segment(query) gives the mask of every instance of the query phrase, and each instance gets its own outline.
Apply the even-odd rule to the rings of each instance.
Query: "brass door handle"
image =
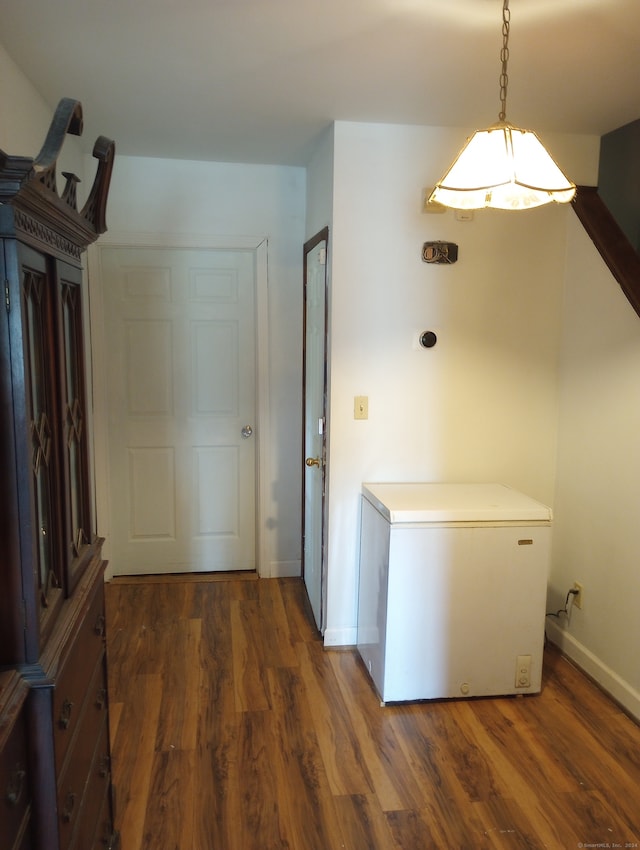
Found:
[[[311,467],[315,466],[320,467],[321,463],[320,458],[316,457],[316,458],[307,457],[305,461],[307,467]]]

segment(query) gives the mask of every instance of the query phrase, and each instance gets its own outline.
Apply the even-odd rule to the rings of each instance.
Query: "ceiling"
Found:
[[[82,101],[85,118],[83,140],[89,150],[100,133],[115,139],[119,154],[235,162],[304,165],[319,134],[334,120],[470,127],[491,125],[498,117],[502,0],[168,0],[0,0],[0,42],[53,109],[63,95]],[[640,2],[636,0],[511,0],[508,119],[545,135],[545,131],[601,135],[640,117]]]

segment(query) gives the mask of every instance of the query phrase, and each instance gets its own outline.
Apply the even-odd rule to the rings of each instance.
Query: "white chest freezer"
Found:
[[[506,486],[498,484],[374,483],[362,485],[357,647],[383,703],[427,699],[537,693],[541,688],[545,614],[552,514],[550,508]]]

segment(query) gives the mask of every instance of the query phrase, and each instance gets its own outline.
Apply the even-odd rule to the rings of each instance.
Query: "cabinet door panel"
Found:
[[[22,314],[22,346],[24,362],[24,384],[19,388],[24,394],[23,399],[15,399],[16,408],[24,404],[28,437],[28,457],[18,459],[18,474],[23,492],[30,490],[33,522],[21,523],[21,532],[31,532],[31,539],[23,549],[25,559],[33,558],[33,564],[23,563],[23,570],[30,567],[37,578],[40,601],[41,638],[45,637],[48,623],[53,621],[55,612],[64,595],[63,575],[61,569],[61,539],[58,447],[59,443],[56,368],[56,353],[51,275],[51,267],[44,256],[25,246],[20,246],[18,255]]]
[[[61,422],[64,489],[66,497],[64,531],[65,576],[67,592],[71,593],[83,571],[91,540],[91,525],[88,460],[84,358],[84,345],[82,327],[82,282],[80,270],[58,261],[57,270],[59,321],[61,342],[59,371],[62,403]]]
[[[28,445],[24,418],[16,412],[14,400],[14,376],[19,381],[22,374],[22,363],[12,352],[12,340],[16,335],[21,346],[20,309],[1,311],[0,324],[0,457],[0,576],[0,665],[7,666],[15,663],[35,661],[39,651],[38,631],[38,609],[35,579],[30,571],[25,573],[20,568],[21,553],[31,540],[31,532],[21,528],[21,517],[31,511],[31,501],[28,488],[22,500],[25,506],[22,512],[18,483],[19,457],[28,457]],[[6,295],[10,303],[20,304],[15,243],[0,242],[0,277],[8,287]],[[2,209],[0,205],[0,222],[2,217]]]

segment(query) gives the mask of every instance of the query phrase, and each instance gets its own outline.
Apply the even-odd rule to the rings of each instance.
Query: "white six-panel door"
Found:
[[[111,516],[111,558],[115,574],[127,574],[255,569],[255,542],[256,489],[255,296],[255,252],[245,251],[113,247],[101,250],[101,274],[105,317],[107,368],[109,483]]]

